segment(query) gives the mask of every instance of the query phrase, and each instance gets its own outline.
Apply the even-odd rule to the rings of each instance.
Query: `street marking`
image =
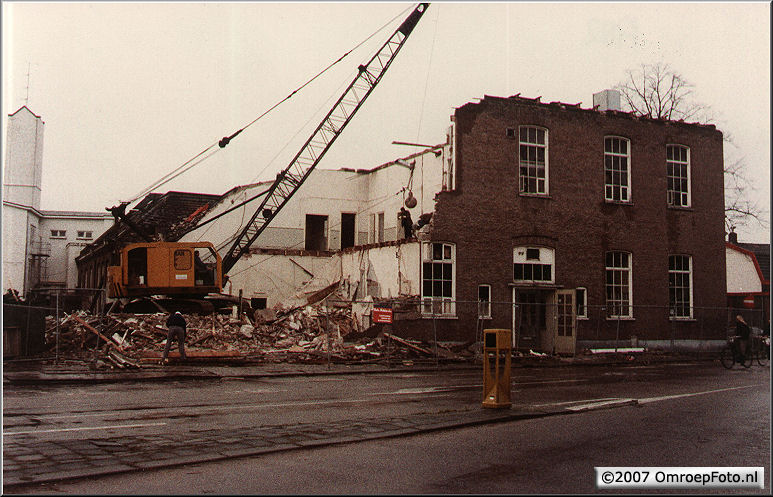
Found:
[[[579,411],[597,409],[597,408],[606,407],[624,404],[636,403],[636,399],[624,398],[619,398],[621,399],[603,401],[599,402],[593,402],[579,405],[575,406],[567,407],[567,410],[574,411]]]
[[[587,399],[576,400],[560,402],[537,404],[533,405],[533,407],[558,406],[561,405],[581,403],[582,402],[589,403],[607,401],[615,400],[619,400],[621,398],[615,397],[611,398],[607,398]]]
[[[118,429],[121,428],[134,428],[166,425],[168,423],[162,422],[157,423],[152,423],[129,425],[116,425],[92,427],[66,428],[42,430],[37,430],[17,432],[4,432],[3,436],[9,436],[27,434],[51,433],[56,432],[79,431],[94,430]]]
[[[413,394],[436,393],[449,392],[447,391],[476,388],[482,388],[482,384],[473,384],[471,385],[441,386],[433,387],[402,388],[398,390],[390,392],[381,392],[369,393],[366,395],[409,395]]]
[[[564,383],[568,383],[585,382],[590,380],[586,378],[587,379],[578,379],[556,380],[537,381],[529,382],[514,382],[513,385],[520,385],[541,384]]]
[[[744,386],[732,387],[721,389],[711,390],[699,392],[695,392],[682,394],[678,394],[666,396],[652,397],[648,398],[638,399],[638,402],[641,404],[686,397],[709,394],[742,389],[750,388],[760,386],[763,384],[756,384],[754,385],[748,385]]]

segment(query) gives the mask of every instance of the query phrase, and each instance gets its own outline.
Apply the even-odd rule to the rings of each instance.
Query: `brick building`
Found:
[[[519,348],[571,354],[585,347],[635,342],[695,341],[724,338],[725,319],[725,268],[722,134],[714,126],[642,118],[603,106],[586,109],[558,102],[546,103],[517,96],[505,98],[487,96],[479,102],[462,105],[453,114],[456,190],[439,193],[431,231],[432,249],[423,251],[422,299],[445,300],[443,334],[447,339],[471,339],[476,327],[517,329],[514,344]],[[434,325],[424,322],[423,335]],[[614,92],[593,95],[608,97]]]

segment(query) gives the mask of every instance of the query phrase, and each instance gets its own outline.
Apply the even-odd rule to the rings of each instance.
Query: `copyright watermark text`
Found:
[[[696,488],[764,488],[764,467],[595,467],[597,488]]]

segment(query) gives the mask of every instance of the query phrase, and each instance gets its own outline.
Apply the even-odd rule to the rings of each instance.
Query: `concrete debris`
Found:
[[[455,347],[403,339],[387,333],[372,334],[370,339],[359,324],[351,305],[324,306],[316,304],[276,313],[263,310],[255,313],[255,320],[251,322],[216,313],[206,316],[195,314],[184,314],[188,326],[185,344],[188,361],[215,360],[247,360],[260,363],[292,362],[297,363],[352,363],[394,360],[398,362],[414,357],[428,359],[436,355],[445,360],[456,360],[471,356],[466,345]],[[93,361],[99,366],[111,368],[138,368],[144,363],[159,362],[167,336],[166,321],[168,314],[125,314],[92,315],[80,310],[59,319],[58,327],[54,316],[46,317],[46,342],[50,353],[58,352],[61,356]],[[175,342],[168,356],[172,363],[179,358],[178,348]]]

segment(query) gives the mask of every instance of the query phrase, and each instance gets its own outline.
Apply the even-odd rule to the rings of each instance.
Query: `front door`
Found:
[[[538,351],[543,350],[542,342],[542,338],[545,334],[546,318],[546,304],[544,291],[517,289],[513,288],[514,316],[514,332],[515,342],[514,346],[518,349],[525,351],[531,350]]]
[[[565,355],[574,355],[576,342],[576,317],[575,294],[574,290],[558,290],[556,293],[554,339],[555,353]]]

